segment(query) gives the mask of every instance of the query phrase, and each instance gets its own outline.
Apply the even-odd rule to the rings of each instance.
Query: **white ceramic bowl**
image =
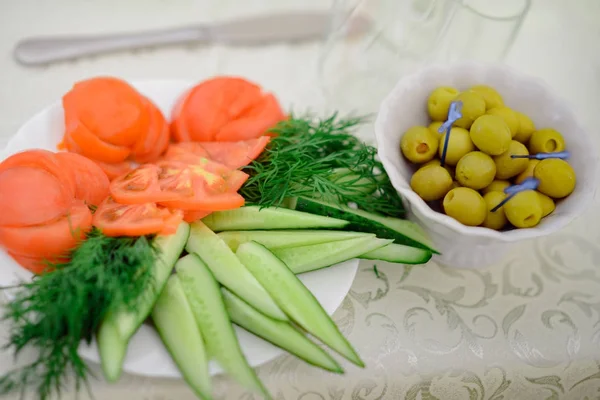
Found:
[[[599,179],[598,172],[598,153],[595,145],[576,120],[570,106],[560,99],[540,80],[522,74],[506,66],[480,64],[471,62],[446,65],[433,65],[400,80],[381,104],[375,125],[375,134],[380,158],[394,186],[403,199],[410,219],[416,222],[426,230],[442,254],[433,258],[438,262],[449,267],[464,268],[482,268],[500,261],[515,243],[550,234],[564,227],[583,213],[595,195]],[[529,116],[537,128],[550,127],[562,133],[572,157],[568,160],[577,174],[577,184],[573,193],[559,203],[555,211],[534,228],[513,230],[501,232],[481,227],[469,227],[442,213],[435,211],[410,188],[410,180],[415,168],[400,154],[399,145],[402,133],[413,125],[429,125],[426,104],[429,93],[438,86],[449,85],[462,90],[476,84],[486,84],[495,88],[504,98],[506,105]]]

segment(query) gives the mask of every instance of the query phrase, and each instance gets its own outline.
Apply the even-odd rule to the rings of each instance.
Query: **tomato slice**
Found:
[[[66,214],[73,202],[72,196],[58,180],[55,176],[40,168],[24,166],[16,166],[0,172],[0,226],[25,226],[42,224],[60,217]]]
[[[72,198],[75,194],[76,186],[75,179],[69,171],[65,170],[63,165],[58,160],[53,152],[41,149],[32,149],[13,154],[0,163],[0,172],[7,169],[18,166],[21,167],[28,167],[39,168],[49,173],[59,180]]]
[[[156,164],[145,164],[124,175],[114,179],[110,185],[110,191],[113,198],[118,202],[122,204],[140,204],[148,202],[157,202],[175,200],[185,197],[189,197],[193,196],[194,190],[192,178],[192,172],[187,164],[170,161],[164,161]]]
[[[147,130],[150,121],[148,109],[142,96],[131,86],[126,82],[120,79],[112,77],[96,77],[76,83],[71,90],[63,96],[63,108],[73,115],[95,135],[104,141],[117,146],[132,146],[139,138],[141,133]]]
[[[176,233],[178,228],[184,217],[184,212],[181,210],[170,210],[171,216],[165,219],[165,224],[163,230],[159,234],[164,236],[174,234]]]
[[[132,155],[134,160],[139,163],[143,163],[155,161],[166,149],[169,143],[169,127],[161,111],[150,100],[146,99],[150,117],[150,123],[148,128],[136,143],[132,150]]]
[[[75,145],[80,149],[81,154],[93,159],[109,163],[117,163],[125,160],[130,155],[130,150],[128,147],[115,145],[106,142],[92,133],[83,123],[79,122],[71,127],[71,130],[65,132],[66,140],[67,142],[72,140]]]
[[[171,147],[193,144],[201,146],[203,151],[208,152],[207,157],[228,167],[233,169],[237,169],[246,166],[259,157],[266,147],[270,140],[270,136],[262,136],[258,138],[241,141],[233,142],[215,142],[187,143],[173,144]]]
[[[32,257],[15,254],[8,252],[9,255],[19,264],[24,268],[37,275],[40,275],[44,273],[49,273],[53,271],[53,268],[48,266],[47,261],[54,263],[63,263],[69,260],[65,258],[52,259],[48,260],[43,258],[37,257]]]
[[[75,198],[83,201],[90,205],[97,205],[107,197],[109,192],[109,186],[110,182],[106,174],[96,163],[89,159],[76,153],[64,152],[55,154],[57,158],[64,167],[66,171],[70,171],[75,181]]]
[[[204,148],[202,144],[198,142],[183,142],[179,143],[175,143],[170,145],[165,153],[162,158],[167,160],[178,161],[187,163],[194,164],[199,162],[201,158],[208,158],[209,154]]]
[[[217,194],[211,193],[204,188],[200,187],[197,187],[193,197],[179,200],[163,202],[159,203],[159,204],[172,209],[180,209],[186,211],[217,211],[235,209],[243,206],[245,201],[243,197],[236,192],[226,192]]]
[[[134,167],[132,163],[128,161],[124,161],[119,163],[107,163],[95,160],[92,160],[101,168],[110,180],[112,180],[134,169]]]
[[[117,203],[109,196],[98,208],[94,214],[93,221],[94,226],[98,228],[107,236],[139,236],[159,233],[163,231],[167,223],[172,224],[174,214],[182,216],[181,212],[172,212],[165,208],[159,207],[154,203],[148,203],[133,205],[125,205]]]
[[[76,247],[79,242],[84,239],[85,235],[92,227],[92,215],[88,207],[82,200],[75,203],[66,215],[56,220],[45,224],[22,227],[0,227],[0,244],[11,253],[31,257],[40,257],[47,258],[52,257],[67,256],[72,249]]]
[[[213,212],[211,211],[197,211],[189,210],[184,212],[183,216],[183,220],[188,223],[192,223],[201,219],[211,214]]]

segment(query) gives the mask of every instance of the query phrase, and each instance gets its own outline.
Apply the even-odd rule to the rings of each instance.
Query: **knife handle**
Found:
[[[172,29],[157,30],[142,32],[104,35],[76,36],[34,37],[22,40],[16,46],[14,50],[14,58],[20,63],[26,65],[36,65],[45,64],[56,61],[72,59],[90,55],[117,51],[137,49],[152,46],[187,43],[204,39],[208,40],[210,35],[209,27],[195,26]]]

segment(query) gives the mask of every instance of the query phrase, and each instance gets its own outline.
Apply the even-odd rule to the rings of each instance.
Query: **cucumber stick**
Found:
[[[332,357],[289,323],[272,319],[263,315],[231,292],[222,287],[223,298],[230,318],[232,322],[252,333],[285,350],[310,364],[337,373],[343,373],[343,369],[339,365]]]
[[[239,260],[224,241],[220,238],[201,221],[197,221],[191,225],[190,234],[186,248],[187,252],[197,254],[208,266],[219,283],[226,287],[265,315],[282,320],[288,320],[288,318],[256,279]]]
[[[310,199],[299,197],[294,205],[296,210],[328,217],[345,220],[349,221],[349,225],[345,226],[345,230],[375,233],[378,237],[388,239],[393,239],[396,243],[425,249],[433,252],[439,254],[431,241],[421,227],[413,222],[406,220],[378,215],[360,210],[333,204],[314,199]]]
[[[134,310],[122,306],[108,312],[99,328],[97,336],[98,348],[104,375],[108,382],[114,382],[118,380],[122,372],[122,368],[128,344],[131,338],[151,312],[171,273],[174,265],[184,248],[189,235],[190,229],[189,225],[182,222],[179,226],[175,234],[164,236],[157,236],[154,243],[159,248],[159,254],[153,266],[154,284],[150,286],[141,294]]]
[[[365,367],[363,363],[355,351],[313,295],[284,263],[265,247],[255,242],[248,242],[239,246],[236,254],[242,262],[252,273],[286,313],[299,325],[308,332],[319,339],[328,346],[358,366]]]
[[[330,266],[345,261],[355,258],[392,243],[392,240],[384,239],[378,239],[373,236],[362,237],[340,241],[288,248],[274,249],[272,251],[280,260],[284,262],[291,271],[296,274],[312,271]]]
[[[154,307],[151,315],[155,326],[160,335],[163,342],[177,365],[185,380],[199,398],[207,400],[212,398],[211,392],[212,388],[208,365],[208,358],[202,337],[193,313],[178,276],[173,274],[169,279]]]
[[[296,247],[338,241],[348,239],[363,237],[374,237],[375,235],[366,233],[325,230],[259,230],[255,231],[228,231],[219,233],[218,236],[235,252],[239,244],[251,241],[255,241],[270,249]]]
[[[270,396],[243,355],[225,306],[219,285],[208,266],[196,254],[188,254],[177,262],[175,269],[192,310],[196,322],[204,340],[208,353],[214,357],[221,367],[243,386],[270,399]]]
[[[347,221],[292,210],[284,208],[268,207],[270,208],[261,208],[257,206],[249,206],[231,210],[215,212],[202,219],[203,223],[209,227],[213,231],[249,230],[294,229],[334,229],[343,228],[349,224]]]
[[[407,264],[423,264],[429,261],[432,256],[432,252],[427,250],[393,243],[374,250],[360,256],[358,258],[364,259],[388,261],[389,262]]]

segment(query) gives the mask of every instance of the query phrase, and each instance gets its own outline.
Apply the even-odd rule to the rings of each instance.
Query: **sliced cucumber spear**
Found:
[[[317,300],[313,295],[284,263],[265,247],[255,242],[248,242],[239,246],[236,254],[243,263],[271,295],[283,310],[299,325],[308,332],[319,339],[328,346],[358,366],[365,367],[363,363],[355,351]]]
[[[382,239],[378,239],[373,236],[362,237],[340,241],[304,246],[290,248],[274,249],[272,251],[293,273],[298,274],[324,268],[345,261],[355,258],[392,243],[392,240]]]
[[[318,229],[334,229],[343,228],[349,224],[346,220],[325,217],[318,215],[301,212],[288,209],[271,207],[267,208],[261,208],[257,206],[248,206],[231,210],[215,212],[202,219],[203,223],[215,232],[237,230],[256,230],[260,229],[264,230],[279,229],[305,229],[309,228]]]
[[[421,248],[439,254],[431,241],[420,226],[411,221],[378,215],[364,211],[325,202],[318,200],[299,197],[295,203],[295,210],[343,220],[351,222],[344,228],[353,231],[368,232],[376,234],[379,238],[393,239],[396,243]]]
[[[242,352],[225,307],[219,285],[208,266],[196,254],[188,254],[177,262],[175,268],[186,296],[189,302],[197,324],[204,340],[208,353],[214,357],[221,367],[243,386],[270,399],[270,396],[256,375],[254,371],[249,365]]]
[[[361,255],[357,258],[365,259],[386,261],[394,263],[411,264],[423,264],[429,261],[432,256],[432,252],[428,250],[392,243],[385,246]]]
[[[193,312],[187,299],[178,276],[173,274],[169,279],[165,287],[156,303],[152,312],[152,318],[156,328],[160,335],[163,342],[177,365],[185,380],[199,398],[207,400],[212,398],[212,387],[208,364],[208,358],[201,333],[195,320]]]
[[[151,312],[171,273],[174,265],[184,248],[189,235],[190,229],[189,225],[181,222],[175,234],[164,236],[157,236],[154,243],[158,247],[159,255],[153,266],[153,283],[140,296],[134,310],[124,307],[118,307],[107,314],[100,326],[97,336],[98,346],[103,372],[107,381],[114,382],[118,380],[122,372],[122,368],[128,344],[131,338]]]
[[[375,235],[366,233],[325,230],[258,230],[254,231],[228,231],[219,233],[218,236],[235,252],[239,244],[251,241],[255,241],[270,249],[281,248],[288,248],[318,244],[362,237],[374,237]]]
[[[256,279],[239,260],[224,241],[220,238],[201,221],[197,221],[191,225],[190,237],[186,246],[187,253],[195,253],[206,263],[219,283],[226,287],[241,298],[266,315],[281,320],[288,320],[288,318]]]
[[[283,349],[305,361],[310,364],[333,372],[340,373],[344,372],[338,363],[327,353],[289,323],[272,319],[265,316],[246,303],[234,294],[226,289],[222,288],[223,297],[229,316],[234,323],[254,334]]]

